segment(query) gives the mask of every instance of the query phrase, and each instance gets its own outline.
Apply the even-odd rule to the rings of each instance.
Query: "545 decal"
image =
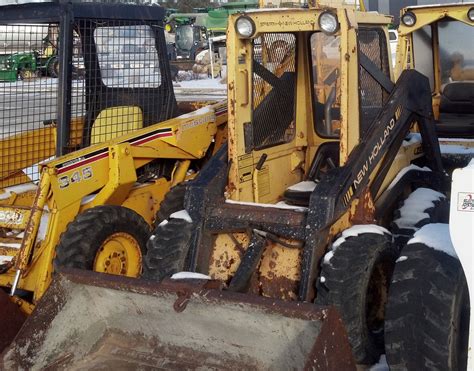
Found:
[[[84,167],[83,169],[79,169],[73,172],[72,175],[66,175],[59,178],[59,187],[62,189],[67,187],[71,184],[78,183],[84,180],[90,179],[93,175],[92,169],[89,165],[88,167]]]

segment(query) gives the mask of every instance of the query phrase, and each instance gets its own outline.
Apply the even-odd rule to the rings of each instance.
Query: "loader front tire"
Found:
[[[384,311],[388,292],[388,288],[398,252],[389,235],[373,233],[363,233],[356,236],[348,237],[327,255],[323,261],[320,276],[316,283],[317,295],[315,303],[326,306],[331,305],[335,306],[341,315],[346,328],[356,362],[360,364],[371,364],[377,361],[384,349],[383,336]]]
[[[188,254],[190,241],[192,233],[193,224],[185,220],[172,218],[158,225],[147,243],[147,253],[144,260],[144,269],[142,277],[149,280],[160,281],[184,269],[186,258]]]
[[[156,215],[155,220],[155,225],[157,225],[163,221],[169,219],[170,215],[174,213],[184,209],[184,200],[186,189],[186,184],[183,182],[171,188],[164,198],[160,204],[160,207]]]
[[[413,243],[405,246],[396,265],[391,284],[387,306],[385,326],[385,345],[387,361],[391,370],[466,370],[469,329],[469,297],[466,280],[460,263],[456,258],[420,243]]]
[[[105,205],[92,208],[80,214],[68,225],[66,230],[61,236],[60,241],[56,249],[56,256],[54,260],[55,271],[62,267],[75,268],[131,277],[138,277],[142,270],[142,261],[146,251],[146,242],[150,232],[150,228],[143,218],[133,210],[121,206]]]
[[[415,190],[401,203],[399,208],[395,210],[391,228],[396,243],[400,249],[405,245],[422,226],[432,223],[448,223],[449,215],[449,202],[445,195],[432,189],[420,187]]]

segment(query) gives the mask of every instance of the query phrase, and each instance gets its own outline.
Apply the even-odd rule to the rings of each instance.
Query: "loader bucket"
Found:
[[[285,303],[264,298],[219,290],[216,281],[167,281],[159,284],[116,276],[69,270],[57,275],[53,283],[11,345],[1,356],[0,369],[66,369],[70,370],[101,369],[227,369],[235,370],[250,369],[298,369],[343,370],[355,369],[349,344],[340,318],[333,308],[318,307],[307,303]]]
[[[11,343],[15,336],[18,332],[26,319],[26,315],[21,311],[17,305],[11,301],[7,293],[0,288],[0,353]]]

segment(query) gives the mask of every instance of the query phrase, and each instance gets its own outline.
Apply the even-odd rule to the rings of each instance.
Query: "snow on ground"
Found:
[[[179,272],[172,275],[171,278],[172,279],[178,280],[183,279],[196,279],[207,280],[211,280],[211,278],[210,276],[199,273],[194,272],[190,272],[182,271],[184,272]]]
[[[293,185],[288,188],[288,190],[300,192],[312,192],[316,186],[316,182],[312,181],[304,181]]]
[[[222,79],[220,78],[197,79],[185,81],[181,81],[178,83],[174,83],[174,88],[179,90],[182,89],[217,89],[221,90],[222,89],[227,90],[227,83],[221,83]]]
[[[382,235],[386,234],[391,235],[389,231],[383,227],[377,225],[371,224],[366,225],[355,225],[343,231],[340,237],[331,245],[330,250],[323,258],[323,264],[330,264],[330,260],[333,258],[334,252],[341,244],[345,242],[348,237],[354,237],[366,233],[373,233]]]
[[[463,145],[461,141],[459,145],[453,144],[440,144],[440,150],[442,154],[457,154],[470,155],[474,156],[474,147],[471,147],[467,145]]]
[[[435,206],[435,202],[446,197],[441,193],[427,188],[418,188],[408,196],[400,210],[400,217],[393,222],[400,228],[409,228],[413,226],[419,221],[429,217],[429,215],[424,211]]]
[[[421,243],[427,246],[436,250],[441,251],[457,259],[457,255],[451,241],[449,229],[449,225],[440,223],[435,223],[431,224],[428,224],[424,226],[419,230],[415,233],[413,238],[409,240],[407,244]]]
[[[3,189],[4,193],[0,193],[0,200],[8,199],[13,193],[18,194],[27,193],[25,192],[36,190],[37,188],[36,184],[31,183],[28,183],[20,185],[5,188]]]
[[[183,209],[170,215],[169,219],[182,219],[188,222],[188,223],[192,223],[192,220],[190,216],[187,211]]]
[[[201,115],[212,112],[211,108],[210,106],[206,106],[199,109],[186,114],[180,115],[179,118],[189,118]]]

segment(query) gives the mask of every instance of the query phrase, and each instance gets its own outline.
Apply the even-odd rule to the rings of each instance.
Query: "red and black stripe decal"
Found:
[[[85,165],[102,159],[108,157],[108,147],[100,150],[90,153],[76,159],[70,160],[56,166],[57,174],[63,173]],[[130,143],[134,146],[139,146],[151,141],[159,138],[170,137],[173,135],[171,128],[166,128],[164,129],[159,129],[152,132],[144,134],[133,139]]]

